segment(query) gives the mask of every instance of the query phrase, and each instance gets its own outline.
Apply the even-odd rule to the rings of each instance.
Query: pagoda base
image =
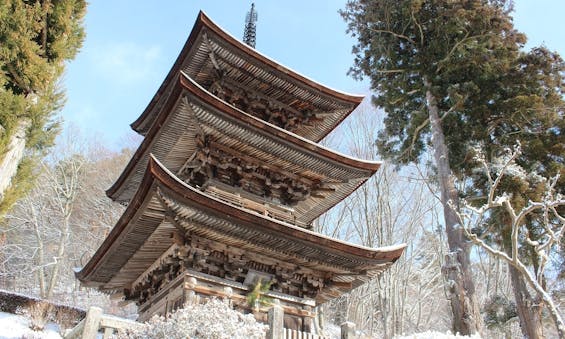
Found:
[[[235,309],[244,313],[252,313],[258,321],[266,323],[269,305],[252,306],[248,304],[247,295],[252,291],[253,287],[234,281],[191,270],[187,270],[161,288],[156,294],[148,298],[146,302],[140,305],[138,309],[139,314],[138,321],[146,321],[154,315],[167,315],[186,304],[195,304],[203,302],[209,298],[215,297],[229,300]],[[313,310],[317,303],[313,299],[301,298],[272,291],[268,291],[263,295],[275,301],[277,299],[284,312],[284,327],[290,329],[311,333],[313,329],[313,322],[316,314]]]

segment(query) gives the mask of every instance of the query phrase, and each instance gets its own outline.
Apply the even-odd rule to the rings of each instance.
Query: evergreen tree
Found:
[[[505,150],[516,144],[520,145],[520,154],[516,160],[517,165],[526,170],[527,174],[517,171],[507,173],[498,188],[497,194],[510,194],[513,208],[519,211],[527,205],[529,201],[544,201],[547,192],[546,179],[561,174],[556,188],[560,193],[565,193],[565,141],[563,111],[565,107],[563,100],[564,64],[560,57],[544,48],[534,48],[529,53],[521,52],[514,62],[514,66],[498,77],[503,79],[505,86],[500,88],[498,101],[499,105],[491,112],[496,122],[486,121],[488,127],[481,130],[483,140],[477,140],[487,161],[495,172]],[[544,303],[540,295],[533,296],[526,286],[526,282],[517,269],[510,265],[509,271],[522,331],[526,338],[543,338],[542,313]],[[495,243],[510,256],[513,250],[511,238],[512,226],[509,213],[501,208],[492,212],[487,224],[474,230],[488,241]],[[483,172],[474,170],[474,162],[468,160],[465,164],[467,177],[472,185],[468,185],[465,195],[478,205],[484,203],[489,187]],[[545,286],[545,279],[540,273],[539,263],[543,260],[532,243],[521,239],[519,248],[522,257],[540,281],[541,286]],[[528,238],[534,242],[545,232],[544,224],[552,221],[544,220],[543,214],[532,214],[522,226],[527,230]],[[494,178],[497,173],[490,173]]]
[[[14,201],[30,188],[32,181],[31,169],[35,158],[53,144],[54,138],[59,130],[59,123],[56,114],[63,105],[64,95],[58,82],[63,71],[65,61],[73,59],[81,46],[84,37],[83,20],[86,9],[86,0],[5,0],[0,3],[0,170],[0,215],[10,207]]]
[[[380,132],[377,142],[382,155],[400,165],[418,161],[431,145],[434,156],[444,213],[450,254],[446,261],[445,272],[448,278],[453,318],[453,330],[465,334],[480,331],[481,322],[469,265],[469,245],[455,216],[460,194],[455,187],[455,179],[464,182],[476,167],[471,146],[483,148],[489,157],[494,158],[502,153],[502,149],[521,140],[524,151],[521,165],[530,170],[537,169],[551,175],[563,170],[563,105],[562,101],[563,77],[563,63],[559,57],[543,48],[537,48],[528,53],[521,51],[527,37],[514,29],[511,16],[511,2],[503,0],[359,0],[349,2],[342,14],[348,23],[349,31],[359,40],[354,47],[355,64],[351,71],[354,77],[368,76],[377,95],[373,99],[374,104],[386,112],[385,129]],[[470,177],[473,185],[480,190],[479,179]],[[525,192],[515,189],[510,193]]]

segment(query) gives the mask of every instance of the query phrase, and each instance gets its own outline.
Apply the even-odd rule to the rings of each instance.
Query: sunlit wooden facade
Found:
[[[232,37],[200,12],[189,37],[177,60],[149,105],[131,127],[145,138],[120,177],[107,193],[112,199],[127,205],[126,211],[95,254],[76,276],[86,285],[111,293],[117,293],[138,304],[141,320],[157,313],[165,313],[187,301],[209,296],[230,297],[238,309],[254,309],[257,305],[248,305],[245,297],[258,281],[271,283],[268,297],[280,300],[289,326],[310,331],[315,306],[343,294],[376,276],[397,260],[404,249],[404,245],[373,249],[344,242],[313,232],[312,222],[360,186],[378,170],[380,163],[356,159],[323,147],[317,143],[332,130],[361,102],[362,98],[332,90],[280,65]]]

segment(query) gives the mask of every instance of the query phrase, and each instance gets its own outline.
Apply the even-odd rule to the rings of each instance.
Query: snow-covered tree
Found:
[[[77,299],[79,288],[78,282],[74,277],[72,268],[80,267],[97,248],[121,214],[123,207],[113,202],[105,196],[104,192],[114,181],[130,155],[129,151],[121,153],[111,152],[92,142],[84,141],[72,131],[68,131],[68,140],[59,142],[55,152],[41,162],[39,167],[35,168],[36,186],[24,197],[17,202],[12,210],[3,220],[3,228],[0,235],[3,241],[0,245],[0,284],[2,288],[35,294],[43,298],[63,301],[74,304],[81,304]]]
[[[562,211],[565,206],[565,198],[558,190],[556,185],[559,181],[559,175],[550,179],[545,178],[536,173],[529,173],[516,163],[521,154],[521,150],[519,146],[512,150],[507,150],[506,154],[493,164],[488,163],[483,156],[478,159],[481,164],[489,186],[485,203],[477,208],[476,204],[466,203],[459,216],[460,222],[470,240],[492,255],[508,263],[512,267],[537,295],[537,298],[547,306],[560,338],[565,338],[565,324],[557,306],[548,290],[544,274],[551,258],[559,247],[565,231],[565,216]],[[540,187],[545,187],[538,201],[528,201],[523,204],[516,205],[511,193],[501,190],[500,185],[509,177],[515,177],[522,181],[537,181]],[[510,226],[509,230],[510,234],[509,244],[498,244],[484,239],[489,236],[489,232],[483,232],[484,228],[492,225],[491,218],[497,214],[504,214]],[[532,220],[536,220],[536,234],[531,234],[531,228],[527,226]],[[537,262],[530,264],[533,257]],[[530,255],[532,251],[536,252],[534,256]],[[481,230],[480,235],[475,232]]]
[[[376,247],[404,243],[408,245],[404,253],[396,263],[377,278],[325,306],[324,312],[329,321],[338,324],[351,320],[363,334],[385,338],[392,338],[403,333],[410,333],[427,329],[444,330],[449,328],[449,314],[442,284],[441,268],[445,247],[441,239],[442,233],[438,226],[438,202],[427,188],[426,180],[415,167],[407,168],[400,172],[394,170],[393,166],[385,163],[373,177],[339,205],[319,220],[317,229],[326,234],[371,247]],[[374,160],[378,159],[375,140],[382,123],[374,117],[374,110],[365,102],[325,141],[330,146],[359,158]]]
[[[467,334],[481,331],[481,320],[471,268],[470,244],[458,222],[457,214],[462,191],[457,182],[480,191],[479,182],[469,183],[469,174],[476,166],[469,151],[471,145],[480,145],[488,156],[498,156],[502,149],[520,140],[527,155],[520,160],[529,172],[534,166],[554,174],[563,168],[565,128],[563,95],[565,67],[560,56],[540,46],[527,52],[522,51],[527,37],[513,27],[511,0],[350,0],[342,14],[348,24],[349,31],[357,40],[353,50],[355,62],[351,72],[357,78],[368,77],[375,92],[372,102],[386,113],[385,128],[380,131],[377,141],[381,155],[400,165],[422,161],[422,156],[433,153],[436,172],[433,178],[437,185],[444,211],[445,228],[449,250],[444,270],[447,278],[453,317],[453,331]],[[522,326],[523,330],[539,328],[541,324],[535,318],[534,308],[521,304],[522,298],[516,298],[521,322],[533,326]],[[520,279],[512,279],[516,294],[524,293]],[[532,338],[539,338],[536,330],[523,333]]]

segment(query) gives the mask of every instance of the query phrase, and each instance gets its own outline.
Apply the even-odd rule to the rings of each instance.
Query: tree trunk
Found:
[[[64,202],[64,207],[62,211],[64,216],[63,223],[63,228],[60,235],[57,256],[55,259],[55,263],[52,272],[46,297],[48,299],[52,299],[54,291],[59,279],[59,274],[60,268],[64,261],[66,254],[66,247],[68,240],[70,236],[70,219],[72,208],[72,203],[68,202]]]
[[[517,260],[511,263],[522,276],[526,281],[537,293],[540,299],[543,300],[552,319],[554,323],[559,339],[565,339],[565,322],[562,318],[558,308],[555,304],[550,294],[545,291],[541,284],[537,280],[521,261]],[[516,246],[516,243],[513,244]]]
[[[525,283],[520,273],[516,268],[509,264],[510,275],[518,314],[521,330],[525,338],[534,339],[543,338],[543,328],[541,316],[542,306],[542,300],[539,298],[534,299],[529,292]]]
[[[426,88],[426,105],[428,110],[432,135],[432,141],[443,208],[449,251],[446,257],[445,265],[442,270],[447,280],[450,300],[453,317],[452,322],[452,332],[467,335],[482,332],[482,322],[478,305],[476,299],[475,290],[470,269],[470,244],[465,237],[463,227],[459,225],[457,213],[455,209],[459,201],[458,192],[456,191],[449,163],[448,152],[441,123],[437,101],[431,91],[429,82],[424,78],[424,84]]]
[[[4,195],[17,171],[19,163],[20,163],[24,155],[27,131],[31,124],[30,118],[21,118],[18,122],[10,136],[7,145],[7,152],[0,156],[0,203],[3,199]]]
[[[543,306],[543,302],[539,295],[535,298],[529,292],[524,278],[519,270],[510,263],[508,263],[510,278],[511,283],[521,330],[524,338],[533,339],[543,338],[542,310]],[[513,252],[512,247],[518,245],[512,242],[510,243],[503,242],[506,254],[511,257]],[[512,219],[502,217],[501,222],[506,225],[509,230],[513,229]],[[512,235],[508,234],[503,237],[510,239]]]
[[[37,273],[40,291],[40,297],[44,298],[46,293],[45,278],[44,247],[38,217],[35,208],[29,199],[29,198],[25,199],[28,201],[27,205],[29,209],[29,213],[31,214],[34,231],[35,239],[37,243],[36,254],[37,252],[37,264],[38,268]]]

